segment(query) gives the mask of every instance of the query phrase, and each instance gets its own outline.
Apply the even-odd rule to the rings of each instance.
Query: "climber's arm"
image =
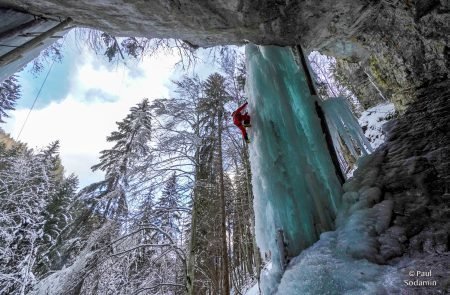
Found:
[[[234,112],[239,113],[248,105],[248,102],[246,102],[238,108],[238,109]]]

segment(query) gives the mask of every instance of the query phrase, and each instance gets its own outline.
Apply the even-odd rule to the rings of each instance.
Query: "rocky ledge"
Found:
[[[156,0],[149,1],[139,0],[24,0],[0,0],[0,7],[12,8],[55,19],[74,18],[76,25],[99,29],[118,36],[138,36],[164,38],[176,38],[188,41],[191,45],[207,47],[216,45],[253,43],[258,44],[292,45],[301,44],[307,51],[318,50],[323,53],[337,57],[346,63],[353,64],[353,68],[363,67],[372,77],[376,84],[389,96],[399,109],[404,109],[415,97],[413,90],[437,78],[444,79],[448,78],[450,49],[448,34],[450,30],[450,2],[443,0],[325,0],[321,1],[303,0]]]

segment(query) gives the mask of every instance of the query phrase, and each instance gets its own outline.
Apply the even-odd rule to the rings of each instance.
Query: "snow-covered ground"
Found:
[[[260,293],[260,291],[258,287],[258,284],[254,284],[251,288],[247,290],[245,294],[248,295],[259,295]]]
[[[393,103],[384,103],[368,109],[362,113],[358,121],[362,128],[366,137],[367,137],[372,146],[373,150],[377,148],[385,141],[385,134],[382,129],[383,124],[384,124],[388,121],[395,116],[395,109]]]

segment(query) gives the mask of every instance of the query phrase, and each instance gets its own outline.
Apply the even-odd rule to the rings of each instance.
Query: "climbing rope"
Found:
[[[50,66],[42,83],[33,102],[31,107],[25,119],[17,136],[16,141],[18,141],[23,131],[31,113],[33,110],[37,101],[46,82],[52,69],[55,62],[55,59],[53,59]],[[64,38],[61,46],[63,47],[65,42],[66,38]]]
[[[23,123],[16,139],[16,141],[18,141],[25,126],[28,120],[30,115],[33,110],[37,100],[46,82],[50,72],[53,66],[55,61],[53,60],[49,69],[47,72],[47,73],[44,80],[43,81],[37,94],[29,111]]]

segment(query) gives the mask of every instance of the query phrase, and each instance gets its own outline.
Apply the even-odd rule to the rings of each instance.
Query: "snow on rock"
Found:
[[[241,277],[244,281],[243,280],[242,288],[240,288],[240,290],[235,288],[234,283],[231,290],[231,295],[242,294],[246,294],[255,295],[259,294],[259,289],[257,280],[253,277]]]
[[[394,277],[396,272],[395,268],[388,266],[382,266],[372,263],[365,259],[355,259],[349,255],[343,253],[341,248],[337,247],[339,236],[337,232],[323,233],[321,239],[313,246],[294,259],[282,278],[277,294],[356,294],[386,294],[395,290],[395,286],[399,284],[398,279]]]
[[[395,114],[395,108],[393,103],[384,103],[368,109],[362,113],[360,118],[358,120],[363,130],[365,135],[371,144],[374,149],[378,148],[385,140],[385,133],[382,128],[383,125],[392,118]]]
[[[243,294],[250,295],[259,295],[260,293],[260,291],[258,283],[253,284],[255,285],[250,286],[250,288]]]
[[[358,167],[353,176],[343,186],[342,206],[339,211],[336,221],[336,230],[322,234],[319,241],[291,260],[277,289],[268,294],[292,295],[303,294],[449,294],[448,271],[450,264],[450,254],[448,244],[449,231],[448,210],[449,148],[450,144],[448,134],[450,106],[448,99],[450,92],[449,82],[445,81],[423,91],[419,100],[412,105],[404,115],[396,120],[390,127],[387,142],[373,153],[358,160]]]

